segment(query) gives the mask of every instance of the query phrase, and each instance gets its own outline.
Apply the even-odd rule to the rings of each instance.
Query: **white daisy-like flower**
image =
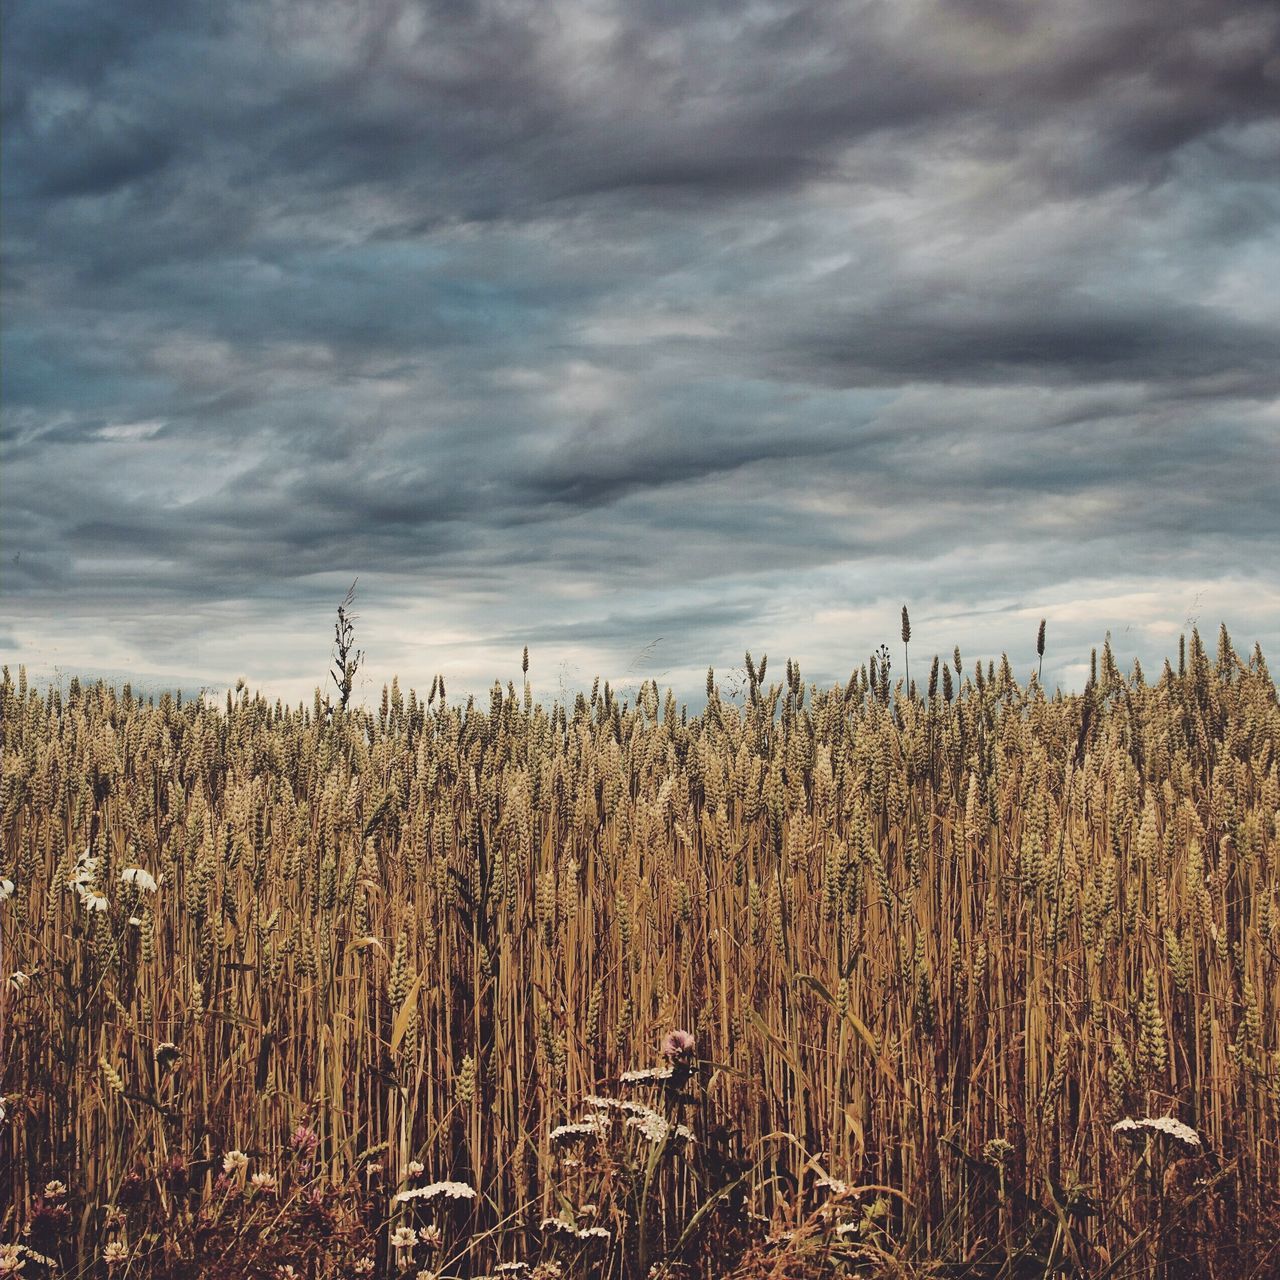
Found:
[[[141,891],[154,894],[158,891],[158,883],[151,874],[141,867],[129,867],[122,871],[120,877],[122,883],[132,884]]]
[[[417,1200],[430,1200],[441,1196],[454,1199],[473,1200],[476,1195],[475,1189],[467,1185],[457,1182],[442,1181],[430,1184],[424,1187],[415,1188],[397,1193],[392,1202],[394,1204]]]
[[[223,1172],[229,1176],[234,1176],[246,1170],[248,1166],[248,1157],[244,1152],[238,1149],[230,1150],[224,1157],[223,1164]]]
[[[413,1228],[406,1226],[400,1226],[395,1229],[390,1238],[390,1246],[396,1249],[412,1249],[417,1242],[417,1233]]]
[[[20,970],[15,970],[9,977],[8,981],[11,988],[16,992],[22,992],[30,983],[31,979],[29,975]]]
[[[15,889],[15,882],[6,878],[0,878],[0,902],[4,901],[13,896]]]
[[[406,1172],[409,1177],[419,1177],[424,1171],[424,1166],[422,1162],[415,1160],[411,1160],[406,1167]]]
[[[267,1194],[276,1192],[278,1188],[277,1181],[274,1175],[264,1172],[260,1172],[252,1175],[250,1182],[251,1187],[257,1192]]]
[[[108,911],[110,901],[101,893],[92,889],[88,889],[83,886],[79,886],[81,903],[87,911],[100,913]]]
[[[67,1194],[67,1186],[60,1180],[55,1179],[46,1183],[44,1190],[44,1196],[48,1199],[59,1199],[64,1198]]]
[[[421,1243],[432,1249],[439,1248],[443,1241],[443,1234],[439,1226],[432,1224],[419,1229],[418,1236]]]

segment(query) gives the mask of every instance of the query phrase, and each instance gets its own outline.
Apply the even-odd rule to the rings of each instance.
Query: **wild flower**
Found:
[[[14,1243],[0,1244],[0,1276],[7,1277],[16,1276],[23,1270],[25,1263],[23,1256],[24,1249],[22,1245]]]
[[[278,1190],[277,1178],[268,1172],[259,1172],[252,1175],[250,1179],[250,1185],[253,1190],[261,1194],[275,1194]]]
[[[422,1162],[415,1160],[410,1160],[406,1167],[406,1173],[408,1177],[413,1178],[421,1176],[424,1171],[425,1167]]]
[[[696,1040],[693,1034],[683,1029],[673,1029],[664,1037],[660,1047],[660,1053],[670,1061],[685,1061],[692,1057],[696,1047]]]
[[[376,1265],[375,1259],[371,1256],[362,1256],[352,1264],[352,1269],[355,1275],[360,1276],[365,1276],[370,1275],[374,1272]]]
[[[103,894],[95,890],[86,888],[82,886],[78,886],[81,902],[87,911],[94,912],[106,912],[109,907],[109,901]]]
[[[241,1174],[247,1169],[249,1161],[247,1155],[239,1149],[234,1149],[225,1154],[222,1167],[225,1174],[229,1177]]]
[[[645,1139],[654,1143],[661,1143],[671,1136],[684,1141],[692,1141],[694,1135],[688,1127],[682,1124],[671,1125],[665,1118],[656,1112],[646,1111],[645,1113],[629,1116],[625,1123],[629,1126],[637,1128]]]
[[[559,1125],[550,1132],[549,1139],[553,1145],[562,1146],[571,1145],[591,1137],[597,1137],[603,1132],[604,1124],[600,1118],[593,1116],[584,1121]]]
[[[110,1269],[127,1261],[129,1256],[128,1248],[122,1242],[112,1241],[106,1245],[103,1251],[103,1260]]]
[[[6,878],[0,878],[0,903],[12,897],[15,891],[15,882]]]
[[[63,1198],[67,1195],[67,1187],[61,1180],[51,1180],[45,1184],[44,1195],[48,1200],[55,1200]]]
[[[20,970],[15,970],[9,977],[8,982],[11,989],[16,993],[21,993],[29,986],[31,979],[30,975]]]
[[[120,874],[121,883],[134,885],[138,890],[153,894],[157,893],[158,887],[157,882],[149,872],[139,867],[124,868]]]
[[[1008,1141],[999,1137],[988,1140],[983,1146],[983,1155],[989,1163],[997,1166],[1003,1164],[1007,1157],[1013,1153],[1014,1148]]]
[[[397,1193],[392,1202],[394,1204],[417,1200],[430,1200],[441,1196],[454,1199],[473,1200],[476,1195],[475,1190],[468,1185],[456,1182],[440,1181],[423,1187],[411,1189]]]
[[[439,1226],[432,1224],[420,1229],[418,1235],[420,1242],[431,1249],[439,1248],[443,1241],[443,1234]]]
[[[398,1250],[412,1249],[417,1242],[417,1233],[412,1227],[404,1226],[399,1226],[393,1232],[390,1238],[390,1246]]]
[[[313,1129],[306,1125],[298,1125],[294,1130],[290,1139],[290,1145],[294,1151],[308,1157],[313,1156],[319,1145],[319,1136]]]
[[[1190,1147],[1198,1150],[1202,1148],[1202,1142],[1198,1133],[1191,1127],[1171,1116],[1136,1119],[1127,1117],[1112,1125],[1112,1132],[1123,1137],[1140,1137],[1144,1131],[1162,1133]]]
[[[674,1071],[670,1066],[661,1068],[647,1068],[628,1071],[621,1074],[618,1079],[621,1084],[637,1084],[650,1083],[668,1080],[673,1077]]]

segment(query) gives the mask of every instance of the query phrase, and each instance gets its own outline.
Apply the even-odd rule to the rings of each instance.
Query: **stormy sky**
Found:
[[[1108,629],[1121,662],[1140,656],[1151,675],[1191,621],[1280,657],[1280,8],[1265,0],[857,0],[847,3],[548,0],[430,3],[11,0],[3,34],[3,430],[0,434],[0,658],[35,672],[126,671],[249,683],[297,699],[324,679],[334,608],[356,575],[367,696],[394,672],[421,691],[442,670],[457,694],[515,677],[527,642],[539,693],[655,677],[696,698],[709,663],[727,675],[745,650],[798,659],[807,680],[842,679],[883,640],[900,656],[898,609],[911,605],[915,661],[959,643],[967,663],[1007,649],[1022,673],[1033,663],[1037,621],[1049,618],[1045,678],[1073,688]]]

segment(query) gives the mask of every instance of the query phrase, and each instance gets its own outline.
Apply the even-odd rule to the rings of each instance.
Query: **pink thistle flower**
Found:
[[[660,1053],[670,1061],[684,1061],[692,1058],[696,1045],[695,1036],[687,1030],[679,1029],[673,1029],[663,1038],[660,1048]]]

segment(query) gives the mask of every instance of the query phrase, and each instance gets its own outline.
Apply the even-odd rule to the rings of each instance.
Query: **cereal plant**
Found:
[[[1280,1271],[1280,707],[1261,651],[1240,658],[1224,628],[1212,658],[1197,633],[1156,679],[1119,669],[1107,644],[1083,693],[1047,693],[1035,671],[1021,684],[1007,661],[933,663],[926,689],[892,677],[887,648],[836,688],[806,684],[793,661],[777,683],[747,654],[740,698],[727,698],[709,672],[706,709],[692,715],[650,681],[625,703],[605,684],[548,708],[511,683],[462,706],[390,684],[377,707],[272,704],[242,688],[222,705],[79,684],[42,694],[5,670],[0,690],[0,1274],[144,1277],[566,1276],[663,1277],[874,1275],[1261,1277]]]

